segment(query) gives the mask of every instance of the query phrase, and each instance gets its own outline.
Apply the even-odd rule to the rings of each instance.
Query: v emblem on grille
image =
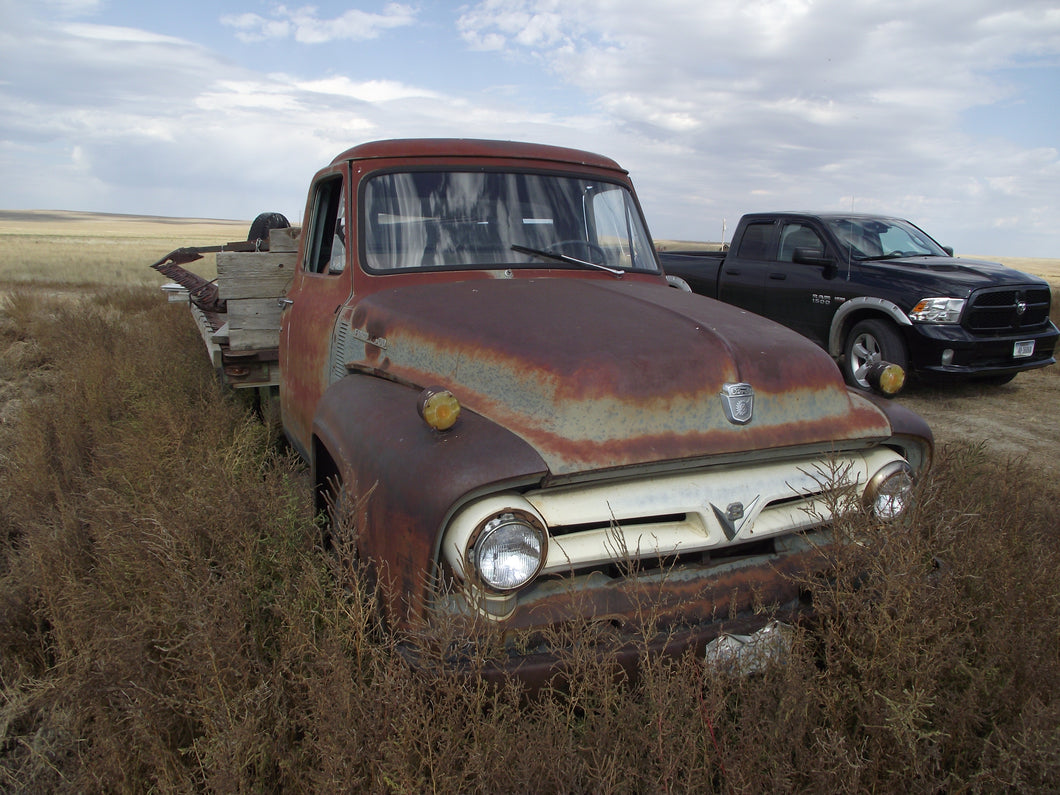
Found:
[[[710,505],[723,530],[727,540],[732,541],[740,532],[752,513],[760,498],[759,494],[746,508],[742,502],[735,502],[728,505],[724,511],[712,503]]]

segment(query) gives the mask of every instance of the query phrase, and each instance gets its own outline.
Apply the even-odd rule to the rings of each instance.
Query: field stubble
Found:
[[[818,623],[797,633],[791,658],[750,679],[707,670],[695,659],[648,662],[635,685],[620,685],[585,648],[591,626],[571,628],[571,686],[526,703],[515,686],[492,691],[442,669],[415,676],[393,652],[395,638],[371,625],[371,597],[353,572],[320,550],[302,471],[240,402],[215,383],[185,310],[165,303],[153,288],[82,288],[77,301],[23,285],[0,292],[0,648],[0,789],[23,791],[540,791],[544,792],[743,791],[1052,791],[1060,771],[1060,607],[1059,490],[1056,473],[996,452],[992,440],[944,430],[937,463],[909,520],[888,528],[845,522],[837,531],[858,538],[834,559],[834,578],[804,583],[821,609]],[[954,401],[952,412],[967,413],[982,396],[970,390],[911,391],[909,401]],[[1019,377],[993,397],[1023,402],[1049,372]],[[1030,410],[1038,426],[1055,419],[1055,404]]]

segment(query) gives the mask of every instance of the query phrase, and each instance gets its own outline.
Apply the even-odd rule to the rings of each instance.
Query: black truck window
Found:
[[[810,249],[815,256],[823,256],[824,245],[816,231],[808,225],[800,222],[786,223],[781,233],[778,261],[793,262],[796,249]]]
[[[744,230],[737,254],[739,258],[756,259],[765,259],[769,256],[774,224],[771,220],[767,222],[754,222],[747,224]]]

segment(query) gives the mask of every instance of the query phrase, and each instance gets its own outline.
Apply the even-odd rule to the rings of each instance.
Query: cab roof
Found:
[[[351,160],[458,157],[463,158],[526,159],[587,166],[612,170],[624,174],[629,173],[610,158],[586,151],[549,145],[499,140],[425,138],[421,139],[391,139],[364,143],[344,151],[332,161],[332,165]]]

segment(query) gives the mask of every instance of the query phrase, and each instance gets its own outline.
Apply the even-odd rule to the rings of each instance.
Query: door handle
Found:
[[[780,272],[769,273],[769,278],[772,280],[786,280],[788,274]]]
[[[293,300],[285,297],[281,297],[277,299],[277,305],[282,311],[294,303]]]

